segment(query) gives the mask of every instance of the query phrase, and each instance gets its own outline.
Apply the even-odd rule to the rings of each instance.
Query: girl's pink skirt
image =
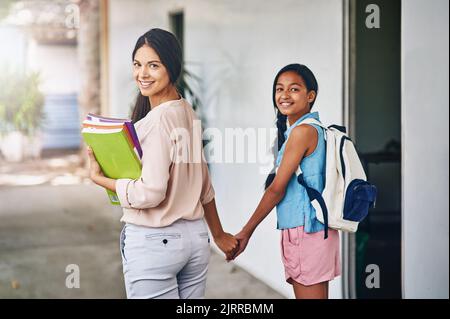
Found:
[[[340,248],[339,231],[332,229],[328,229],[328,238],[324,240],[324,231],[312,233],[305,233],[303,225],[295,228],[281,230],[281,250],[282,258],[285,270],[285,276],[288,283],[293,284],[292,280],[303,285],[307,286],[331,280],[341,274],[340,257]]]

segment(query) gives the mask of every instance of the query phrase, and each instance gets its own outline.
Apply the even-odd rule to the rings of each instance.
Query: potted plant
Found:
[[[39,74],[34,72],[25,74],[13,72],[2,72],[0,75],[0,150],[7,161],[20,161],[27,157],[39,157],[41,152],[41,135],[40,130],[43,119],[43,114],[44,96],[38,87],[40,83]]]

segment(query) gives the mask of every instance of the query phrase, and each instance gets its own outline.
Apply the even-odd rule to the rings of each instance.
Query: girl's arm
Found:
[[[266,190],[261,200],[253,214],[240,232],[235,236],[239,241],[239,248],[231,259],[236,258],[245,249],[250,238],[256,228],[281,200],[283,199],[287,185],[292,176],[296,171],[305,154],[312,152],[311,148],[317,145],[318,134],[316,130],[309,125],[301,125],[293,129],[288,139],[283,157],[280,166],[272,183]]]

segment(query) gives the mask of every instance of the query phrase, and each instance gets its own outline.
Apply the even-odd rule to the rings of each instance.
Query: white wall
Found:
[[[115,0],[111,0],[109,7],[109,67],[109,90],[110,94],[109,99],[110,103],[109,110],[109,115],[122,117],[128,115],[135,100],[136,95],[138,91],[132,77],[132,52],[138,37],[153,27],[158,27],[168,29],[169,21],[167,12],[174,1],[128,0],[130,1]]]
[[[186,7],[186,32],[185,37],[187,66],[200,65],[199,71],[206,84],[204,95],[207,102],[207,125],[218,128],[223,132],[225,128],[271,128],[275,120],[271,96],[273,78],[278,70],[286,64],[296,62],[308,65],[314,71],[319,83],[319,96],[315,106],[325,122],[334,121],[341,122],[342,116],[342,62],[342,14],[341,1],[291,1],[265,2],[263,6],[259,1],[227,1],[213,2],[201,1],[194,7]],[[259,172],[259,164],[212,164],[211,168],[218,206],[226,229],[231,232],[238,232],[257,205],[263,193],[263,185],[266,175]],[[292,288],[284,282],[284,274],[280,256],[279,233],[276,229],[276,218],[274,210],[255,232],[247,249],[237,260],[238,264],[285,295],[292,297]],[[340,286],[337,279],[332,285],[332,296],[340,297]]]
[[[0,43],[1,47],[0,54],[0,68],[8,68],[15,70],[27,72],[32,71],[38,71],[41,75],[41,89],[46,94],[69,94],[79,92],[79,75],[76,46],[66,45],[43,45],[39,44],[30,37],[27,37],[23,30],[18,27],[8,25],[0,24]]]
[[[126,115],[133,98],[135,86],[131,77],[131,55],[135,42],[139,36],[152,27],[169,28],[168,12],[183,9],[185,17],[185,57],[187,68],[203,79],[201,94],[205,103],[203,114],[206,126],[218,128],[223,134],[225,128],[272,128],[275,120],[271,98],[272,82],[277,71],[286,64],[296,62],[308,65],[316,75],[319,85],[319,94],[315,107],[325,123],[342,123],[343,118],[342,105],[342,25],[342,0],[322,0],[318,1],[294,0],[261,3],[260,1],[201,1],[197,0],[183,1],[148,1],[140,0],[126,1],[112,0],[110,7],[110,113],[118,116]],[[263,185],[266,175],[259,172],[260,165],[268,163],[234,164],[211,164],[212,177],[219,211],[225,230],[233,233],[238,232],[255,208],[263,193]],[[236,263],[286,296],[293,297],[292,288],[285,282],[279,247],[279,232],[276,228],[276,218],[274,210],[255,232],[245,253],[238,258]],[[340,278],[331,283],[330,294],[333,298],[341,298]],[[268,149],[271,142],[267,136],[264,140]]]
[[[0,23],[0,68],[2,69],[7,68],[11,70],[11,73],[14,70],[21,72],[25,71],[27,67],[26,64],[26,48],[27,46],[26,37],[24,34],[18,27],[7,25]]]
[[[449,4],[447,0],[403,0],[402,5],[402,116],[403,216],[403,294],[405,298],[449,298],[449,203],[448,199],[449,183],[449,142],[448,138],[449,122],[449,33],[448,29],[449,17]]]
[[[30,38],[28,50],[28,65],[31,70],[40,72],[42,82],[41,89],[44,94],[68,94],[77,93],[79,90],[79,72],[76,46],[68,45],[44,45],[36,43],[36,42]]]

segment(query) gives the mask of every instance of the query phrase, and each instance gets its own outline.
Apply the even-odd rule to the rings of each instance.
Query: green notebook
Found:
[[[83,128],[82,133],[84,140],[92,149],[97,160],[105,175],[110,178],[117,179],[123,178],[138,179],[141,175],[141,163],[129,140],[124,129],[116,130],[98,130],[94,128]],[[110,201],[114,205],[120,205],[120,204],[117,194],[107,189],[107,191]]]

